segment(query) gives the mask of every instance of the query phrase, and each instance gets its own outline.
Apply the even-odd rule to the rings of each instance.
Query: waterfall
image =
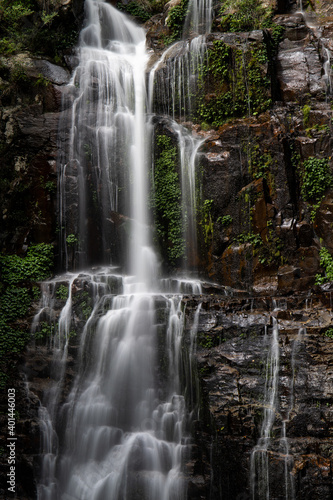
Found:
[[[323,66],[324,70],[324,78],[326,82],[326,86],[327,90],[326,89],[327,99],[332,93],[332,77],[331,56],[331,52],[327,47],[323,47],[325,57],[325,61]]]
[[[53,350],[52,381],[45,392],[40,414],[42,441],[42,459],[37,500],[158,500],[185,500],[187,487],[185,463],[189,456],[191,417],[195,404],[192,357],[200,309],[196,313],[191,331],[189,353],[185,353],[183,293],[201,293],[200,283],[192,279],[160,278],[158,258],[152,247],[151,223],[147,206],[153,128],[145,82],[147,57],[144,31],[104,0],[85,0],[86,22],[80,36],[79,63],[72,77],[62,122],[68,131],[67,149],[61,159],[58,176],[60,239],[63,266],[67,272],[42,286],[43,297],[33,327],[37,332],[45,322],[54,333],[49,341]],[[201,141],[191,138],[184,128],[173,123],[181,157],[185,236],[191,239],[188,246],[195,245],[195,156]],[[80,270],[74,274],[67,273],[72,266]],[[190,366],[190,378],[186,375],[185,362]],[[59,291],[65,289],[68,295],[65,301]],[[117,242],[120,233],[124,235],[123,245]],[[190,394],[188,405],[183,393]]]
[[[277,401],[279,370],[279,333],[277,321],[273,317],[273,328],[271,342],[268,352],[266,366],[266,374],[263,411],[264,413],[259,440],[251,455],[251,492],[253,500],[269,500],[270,496],[269,473],[269,449],[273,425],[275,420],[275,416]]]
[[[292,344],[291,355],[291,368],[290,395],[287,413],[282,423],[280,445],[282,453],[284,456],[284,469],[285,491],[285,500],[294,500],[295,496],[295,489],[294,478],[292,474],[293,462],[293,457],[290,455],[288,438],[287,436],[286,427],[290,419],[290,414],[294,407],[295,397],[295,391],[294,389],[295,385],[296,371],[300,346],[304,338],[304,329],[300,328]]]
[[[196,107],[196,103],[194,97],[198,91],[199,81],[207,55],[205,34],[210,33],[212,21],[212,0],[190,0],[184,27],[183,37],[189,36],[188,29],[196,36],[189,41],[185,39],[174,44],[164,52],[161,58],[154,66],[149,77],[149,109],[150,113],[156,112],[172,118],[169,123],[178,139],[180,163],[184,239],[192,244],[186,246],[185,265],[187,271],[195,267],[197,258],[197,237],[196,222],[198,194],[196,190],[196,162],[198,150],[203,142],[202,138],[192,136],[185,127],[178,123],[193,119]]]
[[[210,32],[212,23],[212,0],[189,0],[188,9],[184,25],[184,36],[188,36],[192,33],[197,34],[205,34]]]

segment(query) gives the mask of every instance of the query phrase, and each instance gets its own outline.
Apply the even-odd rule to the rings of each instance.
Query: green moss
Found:
[[[304,105],[302,110],[303,114],[303,124],[305,128],[308,126],[309,122],[309,120],[311,108],[309,105]]]
[[[40,244],[30,246],[25,257],[23,258],[16,255],[4,255],[0,256],[0,265],[2,273],[2,281],[7,284],[11,285],[11,284],[29,281],[38,281],[46,279],[51,275],[53,264],[53,246],[50,244],[40,243]]]
[[[326,247],[322,247],[319,254],[320,256],[320,265],[324,270],[324,276],[323,276],[319,274],[316,275],[316,284],[319,285],[333,281],[333,259],[331,255]]]
[[[176,147],[172,145],[171,139],[165,135],[158,135],[156,139],[156,149],[155,162],[153,176],[153,194],[150,203],[154,213],[156,236],[162,255],[166,258],[168,262],[174,265],[185,255],[185,243],[183,235],[181,201],[181,194],[179,176],[177,171],[178,157]]]
[[[136,1],[131,1],[127,4],[117,3],[117,8],[122,11],[126,12],[134,17],[139,21],[143,23],[147,21],[151,16],[151,15],[144,6],[140,5],[140,3]]]
[[[272,10],[263,5],[261,0],[225,0],[220,9],[220,30],[225,31],[238,32],[251,31],[269,27],[272,22]]]
[[[33,281],[45,279],[51,275],[53,264],[53,246],[41,242],[41,244],[31,246],[28,250],[26,257],[20,257],[16,255],[0,255],[1,287],[0,312],[0,385],[3,387],[10,378],[9,374],[15,365],[15,357],[22,352],[26,343],[30,337],[30,332],[26,329],[22,328],[19,321],[28,313],[32,300],[37,299],[36,286],[31,285]]]
[[[218,217],[216,222],[220,224],[224,227],[227,227],[231,225],[233,220],[232,216],[228,214],[227,215]]]
[[[48,5],[48,11],[42,10],[34,0],[0,0],[0,12],[1,16],[0,35],[0,54],[9,55],[26,50],[30,51],[36,54],[46,54],[59,59],[58,53],[72,46],[77,42],[78,32],[73,24],[73,29],[68,29],[59,17],[57,11],[51,9],[56,9],[56,4]]]
[[[64,285],[60,285],[56,292],[56,295],[57,299],[63,300],[67,300],[69,293],[69,291],[68,286]]]
[[[333,329],[332,327],[328,329],[324,332],[324,336],[328,338],[333,339]]]
[[[206,199],[205,201],[204,199],[201,209],[201,224],[203,228],[204,236],[204,240],[206,244],[206,245],[210,245],[213,239],[214,230],[214,226],[212,214],[213,204],[213,200],[211,199]]]
[[[208,50],[207,61],[199,78],[199,91],[197,99],[197,121],[209,123],[216,127],[220,126],[227,120],[234,117],[242,117],[248,115],[255,115],[264,111],[270,107],[271,101],[269,94],[270,81],[266,74],[267,53],[265,45],[259,42],[251,45],[250,50],[245,47],[232,48],[220,40],[215,40],[212,48]]]
[[[259,179],[263,178],[269,181],[270,175],[270,170],[273,164],[273,159],[270,153],[266,151],[262,152],[259,144],[251,143],[249,152],[248,153],[248,163],[249,173],[252,175],[253,179]]]
[[[314,202],[318,202],[322,197],[327,189],[332,186],[332,177],[330,173],[329,166],[327,157],[322,159],[314,157],[309,157],[303,164],[303,168],[301,168],[301,181],[302,185],[301,189],[301,193],[305,201]]]
[[[171,43],[176,40],[180,38],[182,34],[184,22],[186,17],[188,4],[188,0],[181,0],[180,4],[176,5],[170,9],[166,22],[170,30],[170,34],[168,38],[168,43]]]

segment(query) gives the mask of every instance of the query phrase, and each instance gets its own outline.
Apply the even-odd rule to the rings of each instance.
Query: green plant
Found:
[[[265,110],[271,105],[270,92],[270,81],[267,75],[266,61],[268,61],[266,48],[264,44],[260,42],[253,43],[249,46],[244,44],[240,44],[232,47],[217,39],[207,53],[207,57],[199,74],[197,99],[197,120],[218,127],[230,118],[245,116],[251,114],[257,115]]]
[[[47,6],[48,11],[37,8],[35,0],[0,0],[0,54],[10,55],[16,52],[29,50],[35,54],[47,54],[60,62],[59,52],[73,46],[77,42],[78,33],[74,24],[72,30],[65,25],[60,18],[56,9],[56,2],[53,2]]]
[[[169,39],[169,43],[181,37],[182,32],[185,19],[187,12],[188,4],[188,0],[181,0],[180,4],[173,6],[169,11],[168,16],[166,20],[166,23],[170,30],[171,34]]]
[[[31,302],[31,298],[28,292],[27,288],[8,287],[2,295],[0,301],[0,310],[1,316],[3,320],[8,322],[12,322],[19,318],[23,317],[27,312],[30,306]]]
[[[39,324],[39,328],[38,329],[34,334],[35,339],[38,340],[43,340],[45,339],[53,336],[55,331],[57,327],[57,325],[46,323],[48,322],[43,322]]]
[[[151,17],[151,15],[144,7],[140,5],[138,1],[131,1],[127,4],[117,3],[117,7],[119,10],[124,11],[136,18],[138,20],[144,23],[145,22]]]
[[[70,234],[66,237],[66,241],[67,245],[72,246],[76,245],[78,243],[78,239],[74,234]]]
[[[153,176],[153,193],[150,204],[154,212],[155,223],[157,239],[162,252],[168,261],[173,265],[181,258],[184,257],[185,249],[185,244],[183,234],[181,203],[181,194],[179,176],[177,169],[178,157],[176,147],[172,145],[171,139],[165,135],[158,135],[156,138],[156,148],[155,162]]]
[[[258,30],[256,29],[266,28],[270,26],[272,22],[272,10],[263,5],[261,0],[225,0],[220,8],[221,24],[221,29],[224,31],[240,32]]]
[[[200,224],[202,225],[204,232],[204,239],[206,244],[210,244],[213,238],[214,226],[212,216],[213,200],[211,199],[207,199],[203,201],[201,211],[201,220]]]
[[[273,164],[273,158],[269,152],[262,152],[260,148],[259,144],[252,144],[249,152],[248,159],[249,171],[254,179],[258,179],[263,178],[268,179],[270,168]]]
[[[2,273],[2,278],[3,282],[9,285],[26,281],[40,281],[46,279],[51,275],[53,264],[53,247],[51,244],[41,243],[39,244],[30,246],[25,257],[23,258],[16,255],[4,255],[0,256],[0,265]]]
[[[261,237],[259,234],[249,233],[242,233],[237,236],[236,241],[237,243],[241,244],[248,243],[256,247],[262,246],[263,242]]]
[[[51,82],[47,79],[40,73],[39,75],[38,73],[37,79],[34,84],[36,86],[45,87],[49,86]]]
[[[308,126],[309,122],[309,120],[311,108],[309,105],[304,105],[302,110],[303,114],[303,124],[305,128]]]
[[[301,193],[305,201],[308,201],[314,203],[318,203],[321,199],[328,188],[332,186],[332,177],[329,168],[328,159],[326,158],[321,159],[314,157],[309,157],[303,164],[303,168],[300,170],[302,181]]]
[[[216,222],[221,224],[221,225],[225,227],[229,226],[232,222],[233,220],[232,216],[228,214],[228,215],[223,216],[219,216],[216,221]]]
[[[319,274],[316,275],[316,279],[315,284],[320,285],[329,282],[333,281],[333,259],[331,255],[326,247],[322,247],[320,250],[319,254],[320,258],[320,266],[324,268],[325,276],[322,276]]]
[[[324,333],[324,336],[329,338],[332,339],[333,339],[333,327],[328,328]]]
[[[34,286],[33,284],[32,289],[33,300],[37,301],[39,300],[41,296],[41,292],[39,287],[35,285]]]
[[[69,292],[68,287],[69,286],[63,285],[61,284],[57,290],[56,293],[56,297],[61,300],[67,300]]]

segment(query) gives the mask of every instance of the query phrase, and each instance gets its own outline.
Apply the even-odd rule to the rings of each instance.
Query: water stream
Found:
[[[251,455],[251,490],[252,500],[269,500],[270,496],[269,471],[269,449],[271,441],[271,435],[275,418],[278,391],[279,369],[279,331],[277,321],[273,317],[273,324],[272,333],[268,350],[266,366],[266,375],[264,397],[263,418],[259,440]]]
[[[69,131],[68,147],[59,167],[59,215],[62,262],[65,270],[75,267],[80,271],[59,276],[43,285],[43,297],[34,324],[36,333],[48,324],[51,334],[48,341],[53,351],[52,382],[45,393],[40,413],[42,444],[41,478],[38,487],[38,500],[156,500],[183,500],[186,496],[185,463],[190,451],[190,427],[196,400],[192,361],[200,307],[197,311],[191,335],[189,352],[184,356],[184,317],[182,293],[201,293],[201,286],[197,280],[160,277],[159,259],[152,245],[151,222],[147,206],[153,130],[146,81],[147,56],[144,31],[104,0],[85,0],[86,21],[80,36],[79,61],[69,87],[72,105],[66,106],[63,122]],[[185,129],[172,122],[179,143],[183,200],[184,237],[195,247],[195,160],[200,141],[193,139]],[[126,231],[125,244],[117,248],[117,216]],[[184,377],[184,363],[189,365],[190,377]],[[66,300],[60,297],[64,289],[68,291]]]

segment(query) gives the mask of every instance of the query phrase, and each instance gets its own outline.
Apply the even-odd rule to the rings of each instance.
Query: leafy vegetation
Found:
[[[207,199],[203,201],[202,208],[201,224],[203,228],[204,232],[204,239],[206,244],[210,244],[213,238],[214,229],[213,218],[212,219],[213,200],[211,199]]]
[[[55,10],[50,12],[44,10],[40,10],[40,6],[33,0],[0,0],[0,54],[7,56],[22,51],[27,50],[36,53],[47,54],[52,57],[56,57],[58,53],[75,44],[77,40],[78,34],[77,29],[69,30],[58,18],[58,14]],[[57,21],[57,29],[49,29],[56,19]]]
[[[310,202],[318,202],[322,197],[327,189],[332,186],[332,177],[329,170],[328,158],[321,159],[314,157],[309,157],[305,162],[304,160],[303,168],[301,172],[302,184],[301,192],[304,199]]]
[[[320,266],[324,269],[325,275],[323,276],[319,274],[316,275],[316,279],[315,284],[319,285],[333,281],[333,259],[331,255],[326,247],[322,247],[319,254],[320,256]]]
[[[233,219],[231,215],[227,214],[227,215],[218,217],[216,222],[221,224],[222,226],[226,227],[230,225],[232,223]]]
[[[36,287],[32,283],[49,277],[52,271],[53,263],[53,249],[52,245],[43,243],[30,246],[25,257],[21,257],[17,255],[0,255],[1,282],[0,317],[0,386],[4,387],[8,378],[8,368],[13,366],[13,357],[21,352],[30,336],[29,331],[20,324],[20,320],[26,315],[30,307],[32,300],[37,299]]]
[[[220,28],[224,31],[238,32],[251,31],[269,27],[272,23],[272,10],[263,5],[261,0],[225,0],[220,9],[220,13],[221,23]]]
[[[69,293],[68,286],[64,285],[61,284],[58,289],[57,288],[56,295],[57,299],[63,300],[67,300]]]
[[[314,220],[318,209],[324,196],[326,190],[332,186],[332,176],[329,167],[329,162],[327,158],[322,159],[314,157],[309,157],[303,164],[303,166],[298,166],[301,180],[301,192],[303,199],[312,205],[311,216],[310,215],[312,221]]]
[[[40,243],[40,244],[30,246],[25,257],[20,257],[17,255],[4,255],[0,256],[0,264],[2,272],[2,281],[9,285],[16,283],[31,281],[38,281],[46,279],[50,276],[53,263],[53,246],[50,244]]]
[[[178,156],[176,148],[172,143],[171,139],[165,135],[157,135],[156,142],[157,147],[153,177],[154,193],[151,202],[151,206],[154,212],[156,233],[158,242],[162,253],[171,264],[175,265],[180,258],[184,257],[185,245],[183,234],[181,206],[181,193],[179,179],[179,175],[177,171]]]
[[[66,237],[66,241],[67,245],[72,246],[76,245],[78,243],[78,239],[74,234],[70,234]]]
[[[169,10],[168,16],[166,20],[166,23],[169,28],[171,33],[165,43],[171,43],[176,40],[181,38],[183,27],[187,12],[188,4],[188,0],[181,0],[180,4],[176,5]]]
[[[249,171],[254,179],[265,178],[267,181],[270,174],[270,168],[273,163],[273,159],[270,153],[266,151],[264,152],[261,151],[259,144],[252,144],[249,153],[248,157]]]
[[[333,339],[333,328],[331,328],[333,327],[329,328],[324,332],[324,336],[328,338]]]
[[[270,107],[271,101],[269,94],[270,81],[266,73],[267,53],[265,45],[259,42],[254,44],[244,50],[244,47],[232,47],[219,40],[215,40],[212,48],[208,50],[207,59],[199,79],[199,91],[197,101],[197,117],[199,122],[204,122],[217,127],[221,125],[228,119],[234,117],[242,117],[248,115],[261,113]]]
[[[260,235],[249,232],[250,233],[242,233],[237,236],[236,241],[237,243],[242,244],[247,243],[251,244],[254,248],[257,248],[263,245],[263,241]]]
[[[144,6],[140,5],[140,3],[136,1],[130,1],[130,2],[126,4],[118,3],[117,6],[118,9],[127,13],[131,15],[137,19],[138,21],[145,22],[151,17],[151,15]]]
[[[308,104],[304,105],[302,109],[303,115],[303,124],[305,128],[308,126],[309,122],[309,120],[311,108]]]

